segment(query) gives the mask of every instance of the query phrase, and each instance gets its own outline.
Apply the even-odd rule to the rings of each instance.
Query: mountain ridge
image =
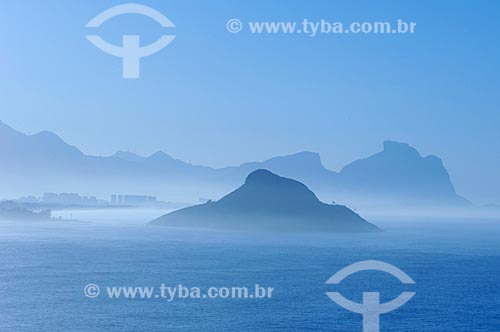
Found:
[[[19,188],[19,194],[23,195],[50,190],[55,191],[78,191],[95,195],[106,195],[118,191],[139,191],[164,196],[180,195],[177,199],[185,201],[196,201],[198,197],[219,197],[242,181],[248,174],[257,169],[266,169],[281,176],[296,179],[304,183],[324,198],[331,200],[335,199],[357,206],[372,202],[378,205],[389,204],[396,199],[398,204],[467,204],[466,200],[458,196],[441,159],[435,156],[422,157],[416,149],[405,143],[385,141],[383,150],[371,156],[354,161],[337,172],[328,169],[324,166],[318,153],[307,151],[298,152],[290,155],[273,157],[260,162],[249,162],[234,166],[218,168],[191,164],[175,158],[161,151],[146,157],[129,152],[119,151],[111,156],[94,156],[85,154],[75,147],[67,143],[54,133],[45,131],[32,135],[22,134],[0,121],[0,155],[4,161],[0,166],[0,180],[4,176],[12,188]]]

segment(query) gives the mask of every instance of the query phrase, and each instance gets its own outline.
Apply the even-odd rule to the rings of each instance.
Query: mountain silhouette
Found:
[[[345,206],[324,204],[303,184],[297,181],[279,176],[267,170],[259,169],[247,176],[245,184],[216,202],[211,202],[178,210],[152,221],[151,225],[231,229],[267,230],[280,231],[319,231],[342,232],[371,232],[380,231],[377,227],[369,223]]]
[[[51,164],[59,162],[82,157],[83,155],[78,149],[66,143],[54,133],[47,131],[43,131],[33,135],[27,135],[14,130],[0,121],[0,151],[2,159],[2,163],[18,166],[24,162],[36,161],[45,164]]]
[[[341,189],[338,194],[344,194],[348,196],[355,192],[373,198],[375,202],[385,200],[391,200],[395,203],[435,205],[443,204],[456,205],[468,204],[467,200],[457,195],[448,173],[441,159],[435,156],[422,157],[416,149],[407,144],[390,141],[385,141],[383,151],[364,159],[355,161],[343,168],[340,172],[336,182],[336,187]]]
[[[296,179],[309,185],[315,186],[320,183],[335,181],[337,173],[329,170],[325,168],[321,161],[320,155],[313,152],[306,151],[297,153],[291,155],[274,157],[261,162],[251,162],[242,164],[239,166],[228,167],[224,169],[227,173],[231,174],[235,177],[242,179],[251,172],[258,169],[266,169],[282,176]]]
[[[46,192],[77,192],[105,197],[114,192],[134,192],[145,193],[179,201],[195,202],[201,197],[218,198],[240,184],[248,174],[257,169],[266,169],[276,174],[303,182],[325,201],[338,200],[344,204],[361,208],[365,206],[379,206],[464,205],[469,203],[457,194],[442,161],[436,156],[422,157],[416,150],[407,144],[385,141],[383,150],[370,157],[355,161],[337,172],[326,169],[317,153],[305,152],[271,158],[261,162],[251,162],[219,169],[191,164],[172,157],[161,151],[145,158],[134,153],[120,151],[111,156],[89,156],[65,142],[55,134],[47,131],[32,135],[23,134],[0,122],[0,181],[5,184],[0,190],[0,197],[11,197]]]
[[[126,161],[135,162],[139,162],[144,160],[144,157],[143,157],[132,152],[126,151],[117,151],[112,157],[120,159]]]

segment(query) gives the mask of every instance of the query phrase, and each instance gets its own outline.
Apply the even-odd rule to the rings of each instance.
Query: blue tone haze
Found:
[[[328,168],[336,170],[351,161],[376,152],[381,141],[389,139],[410,143],[425,155],[436,154],[444,159],[459,193],[478,203],[500,203],[500,174],[498,93],[500,89],[498,16],[500,4],[494,1],[315,1],[313,6],[309,1],[140,1],[165,13],[176,25],[174,42],[161,52],[143,60],[141,80],[122,80],[120,59],[108,55],[95,48],[84,37],[89,31],[83,26],[100,12],[123,1],[19,1],[4,2],[0,14],[0,107],[0,119],[23,132],[34,133],[48,128],[87,153],[109,155],[118,150],[129,150],[148,155],[160,149],[180,159],[203,165],[223,166],[306,150],[320,152]],[[414,35],[323,35],[312,38],[304,35],[253,35],[246,31],[233,35],[225,29],[226,20],[237,17],[243,21],[294,21],[322,19],[341,22],[402,20],[418,22]],[[107,41],[119,44],[122,34],[141,34],[145,43],[156,40],[163,31],[153,20],[132,15],[119,17],[105,23],[97,32]]]
[[[417,293],[406,305],[381,317],[381,332],[500,332],[500,32],[500,1],[299,0],[137,0],[165,14],[176,26],[165,30],[149,18],[138,15],[117,16],[96,29],[84,27],[93,17],[124,0],[18,0],[1,3],[0,13],[0,332],[62,331],[66,332],[235,331],[362,331],[362,317],[335,304],[325,293],[338,291],[351,300],[361,302],[364,292],[379,292],[384,303],[407,291]],[[415,34],[251,34],[248,22],[299,22],[303,20],[338,22],[417,22]],[[170,287],[273,287],[271,299],[109,299],[105,287],[159,287],[162,283]],[[164,50],[141,60],[140,79],[122,79],[122,61],[95,48],[84,36],[95,33],[111,44],[121,45],[124,35],[141,35],[142,46],[156,40],[166,32],[177,37]],[[345,267],[363,260],[378,260],[397,266],[417,282],[406,286],[387,274],[367,270],[347,278],[339,285],[325,285],[328,278]],[[231,18],[243,21],[243,31],[231,34],[225,25]],[[87,284],[98,284],[102,291],[96,299],[84,295]]]

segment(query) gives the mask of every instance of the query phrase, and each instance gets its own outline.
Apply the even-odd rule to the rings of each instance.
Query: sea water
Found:
[[[389,301],[404,291],[412,291],[417,294],[405,305],[380,317],[380,331],[500,331],[500,224],[498,220],[421,219],[417,220],[377,218],[374,222],[385,230],[379,234],[350,234],[238,233],[175,229],[145,226],[146,222],[161,215],[163,211],[139,210],[100,210],[96,211],[63,211],[60,216],[81,220],[77,222],[65,221],[46,223],[3,222],[0,227],[0,331],[298,331],[362,331],[362,317],[343,308],[329,299],[325,292],[336,291],[356,302],[361,302],[363,292],[379,292],[383,303]],[[157,287],[161,285],[206,289],[213,287],[247,287],[251,289],[256,285],[273,288],[272,297],[260,299],[226,298],[177,298],[170,301],[163,298],[110,299],[106,293],[106,287]],[[344,267],[363,260],[379,260],[395,265],[414,279],[415,285],[403,285],[393,276],[380,272],[360,272],[347,278],[338,285],[325,284],[329,277]],[[87,297],[84,290],[89,283],[100,286],[100,295],[94,298]]]

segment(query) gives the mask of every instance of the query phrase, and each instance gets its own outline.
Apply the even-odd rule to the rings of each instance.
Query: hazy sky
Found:
[[[125,1],[82,0],[62,1],[17,0],[2,3],[0,14],[0,120],[24,132],[33,133],[47,128],[87,153],[107,155],[121,149],[148,154],[160,149],[176,157],[199,164],[221,166],[305,150],[321,152],[325,166],[337,170],[348,162],[380,150],[384,139],[408,142],[424,154],[436,154],[443,159],[459,192],[478,202],[500,202],[500,112],[499,108],[500,2],[490,1],[230,1],[137,1],[158,9],[174,22],[176,39],[162,51],[142,60],[140,80],[122,80],[121,60],[100,51],[85,39],[87,22],[103,10]],[[253,35],[246,31],[233,35],[226,30],[226,21],[232,18],[248,21],[301,21],[305,19],[349,22],[356,21],[394,21],[399,19],[418,22],[414,35],[323,35],[312,38],[305,35]],[[155,21],[135,15],[125,15],[108,21],[96,32],[108,41],[120,45],[122,34],[140,34],[144,44],[156,40],[164,31]]]

